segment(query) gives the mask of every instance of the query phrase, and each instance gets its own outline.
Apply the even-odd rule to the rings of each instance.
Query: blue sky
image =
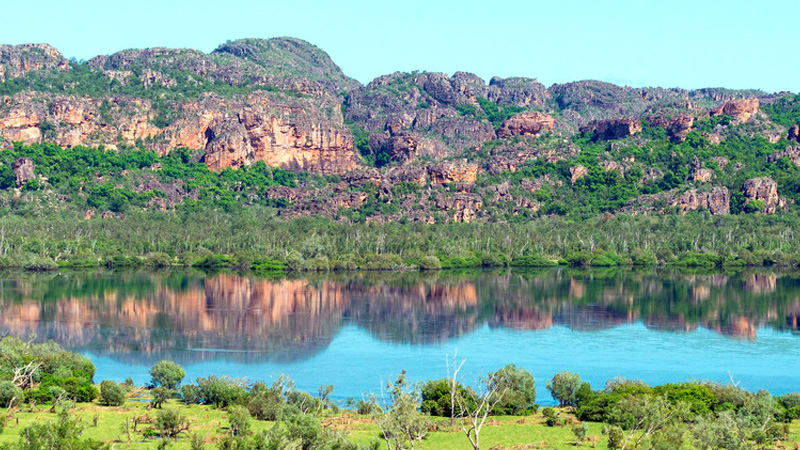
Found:
[[[493,75],[534,77],[547,84],[585,79],[599,79],[632,86],[760,88],[769,91],[800,91],[800,0],[721,1],[685,0],[649,1],[617,0],[509,0],[502,2],[459,0],[350,1],[286,0],[279,2],[251,0],[207,1],[200,0],[74,1],[41,0],[37,2],[10,2],[1,8],[5,20],[0,30],[1,43],[48,42],[68,56],[83,59],[124,49],[158,46],[187,47],[210,51],[225,40],[247,37],[295,36],[309,41],[327,51],[346,73],[362,82],[396,71],[422,70],[447,72],[470,71],[488,80]]]

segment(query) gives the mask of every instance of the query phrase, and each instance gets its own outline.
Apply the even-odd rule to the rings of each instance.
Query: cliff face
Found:
[[[123,150],[147,148],[162,156],[178,148],[190,148],[193,161],[202,160],[213,172],[264,162],[267,166],[331,176],[290,186],[273,187],[239,195],[248,204],[264,200],[278,205],[285,216],[321,215],[341,221],[360,208],[374,221],[506,221],[516,215],[565,214],[572,208],[590,208],[591,212],[654,211],[707,209],[715,214],[729,213],[730,193],[742,190],[743,171],[767,175],[782,182],[787,179],[782,157],[798,164],[800,97],[744,90],[635,88],[588,80],[545,86],[534,79],[520,77],[485,80],[471,73],[400,72],[381,76],[364,86],[345,75],[325,52],[309,43],[293,38],[231,40],[211,52],[163,48],[133,49],[95,57],[85,63],[69,62],[55,48],[42,44],[0,47],[0,147],[51,142],[63,147],[87,146]],[[194,191],[171,195],[185,179],[155,184],[148,181],[157,175],[144,172],[132,188],[162,190],[172,206],[186,196],[204,197]],[[764,200],[769,213],[800,199],[789,187],[776,186],[786,198],[782,204],[758,189],[748,199]],[[728,142],[761,153],[761,137],[774,147],[756,163],[733,158]],[[551,181],[536,189],[527,188],[546,178]],[[24,153],[0,162],[9,166]]]
[[[334,98],[297,99],[261,90],[240,99],[226,99],[210,93],[197,101],[183,102],[175,106],[182,115],[172,123],[162,128],[154,124],[157,115],[151,101],[124,97],[97,99],[91,97],[44,95],[26,92],[5,98],[0,110],[0,134],[7,143],[20,141],[27,144],[52,141],[63,147],[82,145],[103,145],[112,149],[121,144],[134,145],[138,143],[163,155],[176,147],[204,150],[206,164],[213,170],[247,165],[264,160],[269,166],[323,173],[342,173],[354,169],[358,164],[350,130],[344,126],[339,106]]]

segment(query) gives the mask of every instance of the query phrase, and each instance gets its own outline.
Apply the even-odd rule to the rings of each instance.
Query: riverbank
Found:
[[[12,215],[0,217],[0,267],[33,270],[55,270],[59,268],[126,267],[168,267],[237,268],[266,271],[421,270],[435,270],[444,268],[575,266],[663,266],[711,269],[766,266],[797,267],[800,263],[800,237],[795,235],[800,219],[793,215],[742,215],[719,217],[697,212],[685,215],[644,216],[628,215],[581,218],[553,216],[517,223],[427,224],[410,223],[356,224],[309,218],[287,220],[277,217],[275,209],[254,207],[231,213],[209,210],[179,213],[133,212],[118,217],[85,219],[67,211],[24,217]]]

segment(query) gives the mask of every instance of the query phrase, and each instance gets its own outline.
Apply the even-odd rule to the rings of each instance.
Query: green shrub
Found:
[[[421,270],[437,270],[442,269],[442,264],[438,257],[431,255],[427,255],[420,258],[419,262],[419,266]]]
[[[167,438],[174,438],[184,431],[189,431],[189,421],[175,408],[167,408],[158,412],[154,423],[154,427],[158,435]]]
[[[557,262],[549,260],[538,255],[524,255],[513,258],[510,265],[517,267],[552,267],[557,265]]]
[[[245,401],[246,397],[246,393],[241,383],[235,381],[226,377],[209,376],[208,378],[198,378],[197,382],[204,403],[212,405],[221,408],[227,407],[228,405],[241,403]]]
[[[251,415],[246,407],[235,405],[228,407],[227,417],[230,425],[230,431],[233,436],[242,436],[250,434],[251,422]]]
[[[181,399],[183,403],[187,405],[198,404],[202,403],[203,401],[200,389],[198,386],[192,385],[185,385],[180,388]]]
[[[502,381],[505,391],[502,398],[495,406],[492,411],[492,414],[499,415],[523,415],[533,413],[537,410],[535,381],[533,375],[525,369],[519,368],[512,364],[510,364],[494,373],[494,379]]]
[[[451,380],[447,379],[442,379],[438,380],[431,380],[424,383],[421,387],[420,393],[421,395],[421,411],[434,416],[447,417],[451,417],[452,412],[451,403]],[[468,402],[467,408],[474,406],[464,386],[458,383],[456,388],[458,393],[464,400]],[[361,406],[368,406],[364,404]]]
[[[577,394],[582,385],[582,382],[579,375],[571,373],[567,371],[556,373],[546,386],[551,393],[552,397],[559,402],[560,406],[575,406],[577,399]]]
[[[172,390],[176,389],[185,376],[185,372],[181,366],[172,361],[164,360],[154,365],[149,372],[152,378],[151,383],[155,386],[161,386]]]
[[[0,381],[0,408],[6,409],[21,404],[24,399],[24,395],[23,390],[10,381]]]
[[[100,385],[100,395],[99,400],[101,404],[108,406],[122,406],[125,402],[125,389],[117,383],[109,380],[104,380]]]

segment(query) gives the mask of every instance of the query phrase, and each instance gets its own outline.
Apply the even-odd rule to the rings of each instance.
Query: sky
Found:
[[[547,85],[585,79],[597,79],[630,86],[757,88],[767,91],[800,91],[800,0],[508,0],[504,1],[440,0],[355,0],[351,1],[299,0],[270,1],[246,0],[211,1],[199,0],[76,1],[40,0],[36,2],[8,2],[0,8],[5,19],[0,27],[0,44],[50,43],[68,57],[84,59],[129,48],[164,47],[189,47],[209,52],[227,40],[250,37],[294,36],[308,41],[327,51],[346,74],[365,84],[377,76],[398,71],[472,72],[487,80],[494,76],[527,76]]]

